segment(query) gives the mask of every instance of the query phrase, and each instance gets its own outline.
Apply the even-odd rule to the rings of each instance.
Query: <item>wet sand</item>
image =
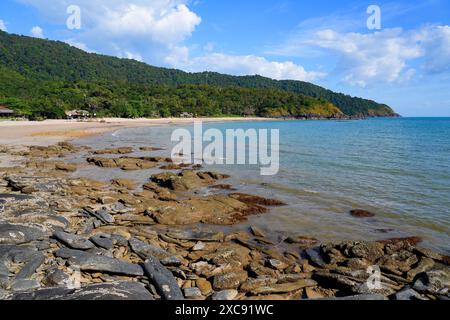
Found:
[[[104,118],[90,121],[62,120],[28,121],[0,121],[0,144],[7,145],[49,145],[64,140],[71,140],[84,137],[92,136],[124,128],[128,128],[149,126],[181,124],[189,124],[197,120],[208,122],[245,121],[267,121],[272,119],[249,117],[241,118],[197,118],[199,119],[186,118],[139,119]]]

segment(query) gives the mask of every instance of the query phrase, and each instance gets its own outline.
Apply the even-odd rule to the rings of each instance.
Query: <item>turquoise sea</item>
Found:
[[[275,235],[290,233],[314,237],[324,240],[360,239],[371,240],[407,236],[420,236],[424,238],[424,246],[450,254],[450,118],[410,118],[384,119],[349,121],[281,121],[205,123],[204,128],[216,128],[221,130],[241,128],[270,129],[280,129],[280,172],[275,176],[261,176],[257,166],[229,165],[204,167],[209,170],[218,170],[232,175],[230,182],[243,192],[277,198],[286,202],[289,206],[272,209],[270,213],[252,218],[240,227],[244,228],[251,224],[255,224]],[[140,146],[160,146],[168,148],[160,154],[169,155],[171,147],[170,134],[179,126],[167,126],[125,129],[99,137],[84,139],[80,143],[98,147],[129,145]],[[349,215],[349,210],[358,208],[369,210],[377,215],[373,218],[355,218]],[[152,170],[148,172],[114,172],[114,174],[147,181]],[[89,173],[87,168],[79,174]]]

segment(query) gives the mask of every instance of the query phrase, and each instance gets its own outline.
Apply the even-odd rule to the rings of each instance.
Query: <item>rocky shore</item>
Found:
[[[384,240],[379,242],[353,241],[322,243],[317,239],[296,234],[279,236],[275,239],[256,227],[243,231],[216,232],[210,225],[233,226],[253,215],[265,214],[272,206],[284,206],[281,201],[240,193],[226,183],[227,175],[205,171],[200,166],[192,167],[176,165],[168,158],[152,156],[153,147],[142,148],[149,156],[141,157],[130,156],[134,149],[128,147],[93,150],[64,142],[46,147],[0,147],[0,153],[15,158],[17,166],[0,167],[0,299],[15,300],[43,299],[48,300],[84,299],[95,300],[115,299],[154,300],[186,299],[199,300],[288,300],[311,299],[391,300],[447,300],[450,296],[450,258],[420,247],[420,239],[416,237]],[[148,177],[148,181],[143,186],[129,179],[112,179],[108,183],[73,176],[80,166],[67,160],[74,154],[86,157],[86,163],[98,170],[134,171],[160,167],[161,172]],[[366,218],[370,213],[355,210],[351,215]],[[199,190],[209,190],[204,196]]]

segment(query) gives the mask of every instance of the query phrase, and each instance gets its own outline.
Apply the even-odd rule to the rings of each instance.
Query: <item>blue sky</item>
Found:
[[[181,69],[194,72],[207,70],[233,74],[259,74],[277,79],[291,79],[309,81],[340,92],[372,99],[389,104],[398,112],[406,116],[450,116],[450,2],[445,0],[401,1],[361,1],[245,0],[2,0],[0,4],[0,29],[13,33],[64,41],[83,50],[144,61],[150,64]],[[366,26],[369,15],[366,9],[371,5],[377,5],[381,13],[381,29],[371,30]],[[66,8],[75,4],[80,10],[80,29],[69,29],[66,22],[70,15]]]

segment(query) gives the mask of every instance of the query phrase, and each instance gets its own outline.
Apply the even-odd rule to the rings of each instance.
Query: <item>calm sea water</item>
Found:
[[[203,124],[205,128],[217,128],[221,130],[240,128],[280,129],[280,170],[277,176],[262,177],[257,166],[216,166],[205,169],[218,170],[232,175],[231,183],[237,186],[239,190],[284,200],[289,206],[274,209],[268,214],[252,218],[239,227],[243,228],[251,224],[257,225],[275,235],[290,233],[316,237],[322,240],[365,239],[370,240],[404,236],[420,236],[425,239],[424,246],[450,253],[450,118],[402,118],[398,119],[373,119],[357,121],[285,121],[263,122],[236,122]],[[105,136],[87,139],[79,142],[97,147],[128,145],[141,146],[163,146],[170,150],[171,146],[170,139],[174,126],[125,129]],[[349,216],[349,210],[356,208],[365,209],[376,213],[376,218],[360,219]],[[145,182],[151,176],[151,171],[128,173],[114,171],[114,175],[128,176]],[[88,168],[79,174],[90,173]],[[170,151],[164,151],[160,154],[169,155]],[[99,178],[107,178],[103,173]]]

